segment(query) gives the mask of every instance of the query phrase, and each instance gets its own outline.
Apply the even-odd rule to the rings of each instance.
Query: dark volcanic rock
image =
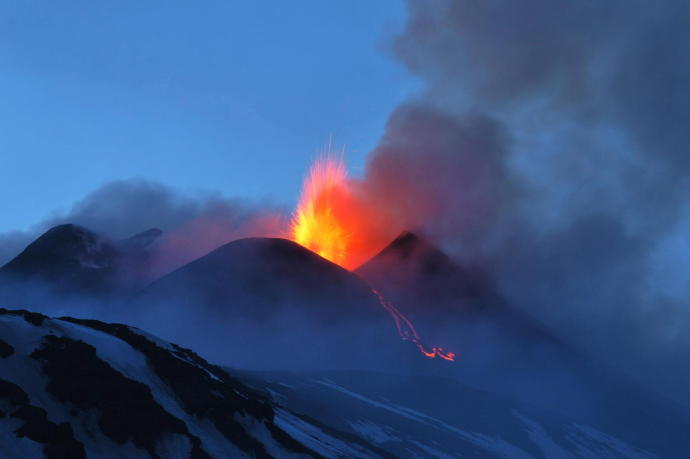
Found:
[[[8,401],[11,405],[16,406],[20,406],[28,404],[29,399],[26,393],[17,385],[5,380],[0,379],[0,399]]]
[[[1,339],[0,340],[0,357],[5,358],[6,358],[10,356],[14,353],[14,348],[10,344],[5,341]]]
[[[118,324],[107,324],[100,321],[64,318],[65,320],[80,324],[108,333],[125,341],[146,356],[150,365],[159,377],[169,384],[187,412],[199,417],[208,417],[216,426],[220,432],[246,452],[259,457],[267,455],[263,445],[247,433],[243,425],[234,419],[234,414],[248,415],[267,423],[272,424],[274,414],[267,399],[263,399],[259,394],[249,390],[219,367],[210,365],[193,352],[173,344],[174,351],[166,350],[124,325]],[[306,454],[310,451],[276,428],[277,438],[287,449]],[[205,387],[205,391],[199,391],[198,387]]]
[[[11,417],[25,421],[15,432],[16,437],[26,437],[44,445],[43,451],[47,459],[80,459],[86,457],[83,444],[75,439],[71,426],[67,423],[57,424],[48,420],[46,410],[29,404],[28,394],[16,384],[0,379],[0,400],[9,404],[12,410]]]
[[[42,363],[44,373],[51,378],[45,389],[59,400],[70,403],[79,410],[95,409],[99,412],[98,423],[103,433],[117,443],[123,444],[131,440],[134,445],[147,450],[154,458],[158,456],[155,449],[157,443],[166,432],[189,435],[186,424],[166,411],[155,401],[149,388],[142,383],[125,377],[96,355],[96,348],[83,342],[64,337],[46,335],[40,348],[34,351],[30,357]],[[203,457],[205,453],[195,450],[196,457]],[[198,445],[198,439],[190,439]]]
[[[26,322],[36,326],[40,326],[47,317],[46,315],[25,310],[9,310],[4,308],[0,308],[0,315],[12,315],[22,317]]]

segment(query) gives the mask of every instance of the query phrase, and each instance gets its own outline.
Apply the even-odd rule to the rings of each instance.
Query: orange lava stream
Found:
[[[372,288],[372,292],[377,296],[380,304],[385,309],[390,313],[396,325],[400,338],[405,341],[410,341],[416,345],[423,355],[429,358],[434,358],[438,357],[448,361],[454,361],[456,354],[452,352],[446,352],[440,347],[432,347],[431,350],[427,350],[421,341],[411,321],[406,317],[391,303],[384,298],[377,290]]]

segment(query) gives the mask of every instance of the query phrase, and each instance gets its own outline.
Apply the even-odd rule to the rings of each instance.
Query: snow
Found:
[[[337,398],[358,407],[355,415],[340,419],[338,427],[385,449],[390,448],[407,457],[433,457],[441,459],[457,457],[458,451],[519,459],[538,455],[550,458],[632,458],[651,459],[657,456],[587,425],[565,422],[554,423],[527,408],[522,412],[508,409],[514,418],[508,440],[491,432],[464,429],[438,418],[444,414],[431,415],[379,396],[368,396],[346,388],[329,379],[321,378],[297,386],[276,381],[269,391],[275,400],[286,403],[290,400],[280,389],[313,391],[319,388],[333,398],[334,391],[340,394]],[[99,357],[125,376],[148,386],[157,402],[172,415],[184,421],[190,433],[201,440],[203,449],[213,457],[246,457],[244,453],[235,446],[207,419],[189,415],[170,388],[150,367],[146,356],[121,339],[86,326],[55,319],[46,319],[41,326],[30,325],[22,316],[0,315],[0,336],[15,348],[15,354],[0,360],[0,377],[21,386],[29,395],[31,404],[45,409],[49,420],[56,423],[69,421],[74,430],[75,438],[83,443],[89,457],[118,458],[146,458],[149,454],[130,443],[123,445],[116,444],[102,433],[97,423],[97,413],[93,411],[79,412],[76,420],[69,412],[70,404],[62,404],[44,390],[48,380],[43,374],[40,363],[27,356],[41,344],[44,336],[50,333],[86,342],[94,347]],[[274,423],[308,448],[326,457],[372,457],[372,452],[363,444],[340,439],[285,408],[277,407]],[[41,457],[42,445],[28,439],[18,439],[12,433],[22,421],[6,417],[0,420],[0,457]],[[244,426],[249,434],[265,445],[267,452],[276,457],[301,456],[286,450],[272,435],[266,424],[249,415],[228,414]],[[184,435],[167,433],[157,446],[160,456],[168,458],[187,457],[191,447],[190,440]],[[173,345],[132,327],[133,332],[140,334],[179,358],[192,364],[218,379],[210,369],[179,354]]]
[[[95,414],[80,413],[79,418],[85,422],[74,422],[69,413],[69,404],[62,404],[45,390],[48,380],[43,374],[40,364],[26,356],[39,346],[43,337],[51,332],[56,335],[65,335],[75,339],[80,339],[91,344],[99,339],[109,353],[116,352],[112,349],[117,346],[111,342],[108,335],[96,332],[95,337],[81,332],[72,330],[71,324],[47,318],[40,327],[27,323],[22,316],[4,315],[0,317],[0,335],[15,347],[15,353],[9,357],[0,360],[2,378],[20,386],[30,396],[30,404],[46,410],[48,420],[55,423],[70,422],[73,428],[75,438],[83,443],[88,457],[148,459],[148,454],[131,444],[120,445],[115,443],[103,434],[96,424]],[[11,457],[42,457],[38,456],[8,456]]]
[[[200,438],[205,451],[214,457],[242,457],[247,456],[217,430],[211,421],[188,415],[169,387],[149,367],[147,357],[121,339],[86,326],[54,319],[45,319],[40,327],[30,324],[21,316],[1,315],[0,320],[0,335],[16,349],[12,356],[0,360],[0,373],[3,378],[20,386],[30,397],[30,404],[46,409],[49,420],[56,423],[69,422],[73,427],[75,438],[83,443],[88,457],[111,458],[147,458],[149,454],[130,443],[122,445],[116,444],[104,435],[97,424],[96,412],[80,412],[76,421],[69,413],[70,405],[59,402],[45,390],[48,380],[43,374],[40,364],[27,356],[41,344],[42,338],[49,333],[83,341],[95,347],[98,357],[128,378],[143,383],[149,387],[155,400],[169,413],[185,422],[190,433]],[[29,440],[18,440],[8,432],[6,418],[0,420],[2,457],[40,457],[43,446]],[[167,434],[157,447],[162,457],[187,457],[191,445],[187,436],[176,434]],[[264,425],[252,419],[241,419],[250,434],[261,438],[269,450],[283,452]],[[169,344],[164,348],[175,351]],[[208,371],[193,362],[189,362],[198,367]],[[161,340],[156,340],[156,344],[163,344]]]
[[[606,434],[592,427],[575,423],[568,438],[576,448],[579,456],[586,459],[613,458],[626,458],[653,459],[659,457],[651,453],[631,446],[621,440]]]
[[[8,432],[13,432],[23,424],[23,420],[11,418],[8,416],[0,420],[0,457],[5,458],[27,458],[42,457],[43,445],[27,438],[18,438]]]
[[[410,443],[413,444],[423,451],[429,456],[426,457],[433,457],[441,459],[454,459],[458,456],[448,454],[431,446],[425,444],[417,441],[412,440]]]
[[[224,435],[220,433],[210,421],[189,416],[179,402],[176,396],[169,388],[149,367],[145,356],[125,342],[111,335],[82,325],[65,322],[61,322],[66,330],[71,332],[71,336],[84,341],[96,347],[98,356],[126,376],[131,379],[141,382],[149,387],[155,400],[169,413],[185,422],[190,433],[200,438],[206,451],[210,454],[220,457],[232,453],[233,457],[239,457],[244,455]],[[174,353],[174,348],[168,343],[166,349]],[[165,343],[161,339],[156,339],[156,344]],[[133,332],[140,333],[139,329],[132,328]]]
[[[563,448],[553,440],[541,425],[527,417],[514,410],[513,411],[513,415],[523,423],[526,427],[529,439],[538,446],[544,456],[548,458],[573,458],[574,456]]]
[[[377,456],[372,455],[372,452],[359,447],[355,444],[348,444],[327,434],[315,426],[306,422],[288,411],[283,409],[276,409],[276,414],[275,419],[276,425],[286,432],[301,443],[317,453],[326,457],[372,458]]]
[[[445,430],[454,433],[459,438],[472,443],[500,457],[508,457],[518,459],[533,457],[520,448],[507,442],[500,438],[474,432],[470,432],[459,429],[435,418],[431,417],[412,409],[390,403],[382,403],[348,390],[327,379],[323,379],[317,382],[332,389],[339,391],[359,400],[381,409],[392,412],[411,420],[428,425],[440,430]]]
[[[394,441],[401,441],[400,437],[395,435],[393,429],[387,426],[381,426],[375,423],[365,419],[360,419],[349,423],[350,427],[356,432],[368,440],[376,444],[381,444]]]

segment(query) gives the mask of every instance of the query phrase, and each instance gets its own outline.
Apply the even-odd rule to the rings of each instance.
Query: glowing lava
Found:
[[[406,317],[391,303],[384,298],[375,288],[371,291],[377,296],[382,307],[388,311],[395,322],[398,333],[402,340],[406,341],[410,341],[416,345],[423,355],[429,358],[434,358],[439,357],[445,360],[454,361],[455,357],[455,353],[451,352],[446,352],[440,347],[432,347],[431,350],[427,350],[421,341],[411,321]]]
[[[351,270],[381,249],[386,241],[376,237],[372,223],[381,219],[381,213],[373,210],[357,197],[352,181],[348,179],[344,163],[341,159],[330,155],[317,159],[305,181],[298,206],[292,218],[291,229],[292,240],[323,257],[347,269]],[[416,345],[423,355],[429,358],[439,358],[454,362],[454,352],[445,352],[441,347],[433,347],[429,351],[423,344],[410,320],[376,290],[372,289],[382,307],[389,312],[395,323],[400,338]]]
[[[351,200],[350,192],[348,188],[346,169],[342,160],[329,156],[318,159],[312,167],[304,185],[298,207],[293,217],[291,230],[294,241],[331,261],[347,268],[348,254],[352,237],[352,230],[347,226],[350,219],[348,213],[348,205]]]

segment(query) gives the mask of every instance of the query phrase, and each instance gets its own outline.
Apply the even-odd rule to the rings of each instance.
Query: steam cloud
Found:
[[[687,84],[690,79],[690,4],[680,1],[664,1],[651,5],[641,2],[573,2],[565,4],[540,0],[527,1],[409,0],[410,17],[403,32],[394,39],[394,52],[407,68],[426,83],[424,93],[398,108],[391,116],[379,146],[371,154],[364,185],[373,200],[400,220],[399,225],[422,231],[463,259],[484,259],[509,299],[610,363],[646,378],[647,382],[680,397],[688,390],[688,360],[674,357],[690,353],[690,345],[684,333],[690,321],[684,298],[688,298],[688,244],[682,242],[690,227],[690,89]]]

